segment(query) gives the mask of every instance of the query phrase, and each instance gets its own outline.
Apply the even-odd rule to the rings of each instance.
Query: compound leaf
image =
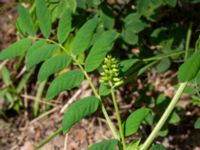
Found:
[[[27,38],[25,39],[23,39],[11,45],[7,48],[4,50],[0,52],[0,60],[10,59],[15,57],[17,56],[21,56],[26,50],[27,49],[28,49],[32,42],[32,40]]]
[[[89,72],[93,71],[100,66],[104,59],[104,58],[108,52],[111,48],[113,44],[114,41],[118,36],[117,32],[113,30],[108,30],[110,31],[106,31],[97,39],[89,53],[86,59],[85,66],[86,71]]]
[[[48,38],[50,36],[51,32],[51,16],[50,12],[47,7],[44,0],[37,0],[36,3],[36,14],[39,24],[39,28],[40,26],[41,31],[45,38]]]
[[[81,83],[83,81],[84,77],[83,73],[79,70],[78,69],[76,70],[70,71],[62,74],[53,80],[53,81],[50,85],[48,89],[46,97],[47,99],[51,99],[53,98],[61,92],[65,90],[69,90],[73,88],[78,87]]]
[[[72,52],[74,55],[78,55],[84,52],[88,47],[89,46],[94,33],[95,28],[96,29],[98,21],[98,18],[94,17],[96,18],[91,19],[88,21],[80,28],[75,37],[72,44]]]
[[[90,115],[96,111],[99,105],[99,99],[94,96],[90,96],[88,97],[87,97],[77,101],[70,105],[66,112],[64,113],[64,117],[62,123],[62,129],[64,133],[68,132],[73,125],[78,122],[82,119]]]
[[[38,76],[38,80],[41,81],[45,80],[46,79],[51,75],[60,71],[61,70],[62,70],[69,65],[71,61],[71,57],[69,55],[65,54],[61,54],[61,55],[56,56],[49,59],[43,63],[39,71]]]

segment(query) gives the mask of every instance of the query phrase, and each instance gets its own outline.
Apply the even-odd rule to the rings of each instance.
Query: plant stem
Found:
[[[111,130],[112,134],[113,134],[114,138],[119,139],[117,132],[115,128],[115,127],[110,119],[106,110],[103,104],[102,100],[100,96],[97,92],[90,78],[87,73],[81,65],[76,61],[76,62],[78,65],[80,69],[84,74],[86,78],[86,79],[88,82],[94,94],[101,102],[101,109],[108,125]]]
[[[90,77],[89,77],[87,73],[80,63],[79,63],[75,57],[75,56],[68,52],[68,55],[70,55],[75,63],[79,66],[80,69],[83,73],[85,75],[86,79],[90,86],[95,96],[100,100],[101,104],[101,109],[108,125],[111,130],[112,133],[114,138],[116,139],[120,139],[119,138],[118,134],[113,123],[110,119],[104,105],[103,104],[101,97],[98,93],[93,84]],[[47,41],[57,45],[58,46],[66,52],[68,51],[60,44],[52,40],[48,39],[46,39]]]
[[[114,94],[115,89],[113,88],[111,88],[111,94],[115,110],[117,120],[119,129],[120,137],[122,142],[123,148],[123,150],[126,150],[126,144],[124,135],[124,131],[122,127],[122,123],[120,115],[118,106],[116,101],[115,92]]]
[[[190,25],[187,32],[186,42],[185,49],[186,49],[185,52],[185,61],[188,57],[189,49],[190,39],[191,41],[192,28],[192,24],[190,24]]]
[[[62,133],[62,129],[60,128],[56,130],[53,134],[49,136],[45,139],[39,144],[37,145],[36,146],[34,150],[37,150],[42,147],[50,141],[55,137],[61,133]]]
[[[176,50],[176,51],[161,55],[157,56],[149,57],[151,58],[145,58],[141,60],[145,62],[157,60],[161,60],[165,58],[176,56],[180,55],[185,53],[185,51],[181,50]]]
[[[157,124],[147,139],[142,146],[140,150],[147,150],[151,144],[157,136],[159,133],[159,132],[165,123],[169,116],[173,110],[183,91],[187,84],[187,82],[183,82],[185,83],[181,83],[177,91],[167,108]]]
[[[192,32],[192,24],[190,24],[189,28],[188,28],[186,40],[185,47],[185,61],[188,57],[189,49],[190,43]]]
[[[40,83],[39,84],[36,96],[34,104],[34,116],[37,116],[38,114],[39,106],[39,102],[41,98],[44,88],[46,84],[46,80]]]

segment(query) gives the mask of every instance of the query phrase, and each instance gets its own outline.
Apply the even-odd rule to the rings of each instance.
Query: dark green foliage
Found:
[[[73,125],[78,122],[85,117],[90,115],[96,111],[99,105],[99,99],[93,96],[90,96],[77,101],[70,105],[66,112],[65,111],[64,117],[62,123],[62,129],[64,133],[68,132]]]
[[[41,31],[45,38],[48,38],[50,36],[51,32],[51,25],[52,27],[51,22],[52,20],[50,11],[48,9],[46,6],[45,1],[43,0],[36,0],[36,13],[40,28]]]
[[[11,45],[7,48],[4,50],[0,52],[0,60],[2,60],[14,58],[14,57],[23,55],[25,52],[30,46],[32,42],[32,40],[27,38],[28,39],[23,39]]]
[[[118,142],[117,140],[106,140],[102,141],[93,145],[89,148],[87,149],[90,150],[116,150],[116,149]]]
[[[0,90],[0,98],[5,100],[6,106],[11,105],[15,111],[19,112],[22,105],[22,101],[21,92],[29,81],[32,89],[33,82],[37,77],[39,84],[36,95],[34,109],[38,111],[40,107],[38,102],[46,93],[46,99],[50,100],[54,98],[64,91],[79,88],[83,80],[87,80],[89,86],[92,90],[94,96],[86,97],[76,101],[67,108],[62,121],[62,131],[66,133],[77,123],[83,119],[91,115],[100,108],[104,116],[106,121],[112,132],[115,139],[111,140],[104,140],[91,146],[88,150],[116,150],[117,147],[121,150],[124,145],[123,136],[127,137],[139,132],[139,138],[127,144],[127,150],[137,150],[141,148],[145,131],[141,132],[142,125],[149,126],[155,126],[171,101],[171,100],[162,93],[153,92],[154,88],[153,84],[149,84],[149,75],[164,74],[170,70],[175,74],[171,83],[175,88],[182,82],[186,82],[189,84],[178,94],[185,93],[190,94],[192,99],[190,102],[196,106],[200,106],[199,88],[200,84],[200,39],[198,35],[198,27],[197,22],[199,14],[191,10],[200,8],[196,5],[200,0],[183,1],[171,0],[139,0],[133,1],[129,0],[115,1],[111,5],[108,1],[98,0],[37,0],[32,2],[31,5],[24,5],[18,4],[18,16],[16,25],[20,40],[0,52],[0,61],[4,61],[0,67],[2,71],[2,80],[5,85]],[[117,88],[125,95],[122,96],[122,104],[128,103],[129,93],[138,92],[139,98],[134,101],[130,98],[131,109],[136,111],[123,113],[123,128],[120,122],[120,116],[114,99]],[[156,134],[165,137],[169,132],[168,124],[178,125],[181,119],[178,112],[182,109],[173,108],[170,112],[167,120]],[[14,73],[10,73],[5,60],[14,58],[18,57]],[[120,132],[116,131],[109,117],[112,112],[118,115],[117,120]],[[112,98],[115,110],[115,112],[110,111],[108,116],[106,104],[111,104],[105,100]],[[149,150],[166,150],[162,145],[155,144]],[[23,76],[16,74],[24,64],[25,59],[25,72]],[[140,91],[134,82],[141,81],[144,85]],[[193,126],[199,130],[199,117]],[[115,62],[106,65],[106,57]],[[6,118],[4,112],[0,110],[0,115]],[[30,9],[25,8],[24,6],[30,6]],[[130,114],[127,118],[126,113]],[[191,35],[188,31],[192,31]]]
[[[80,86],[80,85],[84,78],[83,74],[80,70],[76,69],[78,70],[73,70],[62,74],[55,78],[51,84],[50,85],[48,89],[46,97],[47,99],[51,99],[58,95],[61,92],[67,90],[71,90],[73,88]]]

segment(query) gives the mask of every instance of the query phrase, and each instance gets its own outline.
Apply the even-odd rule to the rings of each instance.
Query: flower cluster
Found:
[[[119,64],[117,59],[112,57],[113,56],[108,55],[104,60],[103,68],[103,72],[101,72],[101,77],[100,82],[105,84],[106,86],[115,87],[116,87],[122,84],[123,82],[123,81],[119,76]]]

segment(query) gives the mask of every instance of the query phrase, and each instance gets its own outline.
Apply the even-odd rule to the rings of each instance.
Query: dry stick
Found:
[[[64,147],[64,149],[62,150],[67,150],[67,147],[68,143],[67,145],[68,137],[68,132],[65,136]]]
[[[50,110],[51,111],[46,112],[38,117],[31,121],[30,124],[32,124],[38,121],[48,115],[58,110],[59,108],[60,110],[60,107],[56,107]]]
[[[20,78],[26,71],[26,67],[24,66],[21,70],[16,77],[16,79]]]
[[[39,100],[39,103],[45,104],[50,106],[59,107],[61,108],[63,106],[59,105],[45,101]],[[34,96],[24,95],[24,94],[20,96],[29,100],[35,101],[35,97]]]
[[[0,71],[2,69],[4,65],[9,61],[7,60],[6,60],[1,63],[0,64]]]
[[[76,92],[68,101],[62,108],[60,112],[60,113],[64,113],[65,111],[71,103],[73,103],[82,92],[83,91],[88,88],[89,85],[84,82],[83,82],[82,86],[83,85],[81,89],[77,90]]]

